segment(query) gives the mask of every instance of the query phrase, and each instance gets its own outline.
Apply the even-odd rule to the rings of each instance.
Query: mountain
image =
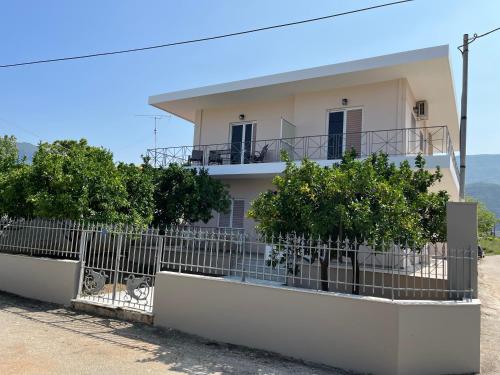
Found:
[[[466,184],[483,183],[487,183],[500,184],[500,154],[496,154],[490,155],[486,154],[484,155],[471,155],[467,157],[466,180]]]
[[[36,151],[38,147],[32,144],[25,142],[18,142],[17,144],[19,156],[21,158],[26,157],[27,163],[31,163],[33,156]]]
[[[465,191],[466,195],[482,202],[500,218],[500,155],[472,155],[467,157],[466,180],[466,186]],[[497,227],[497,231],[500,231],[500,223]]]

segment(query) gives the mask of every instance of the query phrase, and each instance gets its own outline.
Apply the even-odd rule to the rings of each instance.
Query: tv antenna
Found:
[[[163,119],[167,118],[169,119],[172,117],[169,115],[152,115],[142,114],[138,114],[134,116],[141,117],[146,117],[152,119],[154,119],[154,149],[158,148],[157,147],[157,142],[158,126],[158,122]]]

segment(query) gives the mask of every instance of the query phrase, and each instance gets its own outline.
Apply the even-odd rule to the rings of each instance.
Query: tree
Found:
[[[0,174],[4,174],[6,173],[19,164],[18,150],[15,136],[8,136],[6,135],[0,138]]]
[[[449,195],[445,192],[429,193],[428,188],[441,178],[440,170],[431,173],[425,169],[425,160],[419,155],[416,159],[414,171],[406,160],[397,167],[388,161],[387,155],[381,154],[373,155],[364,160],[356,159],[355,152],[347,153],[339,164],[325,169],[313,161],[305,160],[299,165],[290,161],[283,155],[287,164],[283,175],[274,177],[273,182],[277,190],[263,193],[254,201],[248,215],[256,220],[258,232],[267,236],[276,236],[281,233],[292,233],[310,239],[318,238],[325,242],[331,239],[367,241],[379,250],[385,250],[380,244],[399,243],[407,243],[414,247],[421,247],[427,242],[436,242],[445,238],[445,206]],[[326,291],[328,287],[327,277],[329,261],[327,257],[319,258],[319,254],[312,253],[311,262],[320,259],[322,286]],[[359,268],[356,249],[353,244],[347,253],[351,260],[356,278],[353,288],[353,293],[358,294]]]
[[[205,169],[198,170],[186,168],[177,164],[170,164],[168,167],[155,169],[155,184],[154,201],[155,205],[154,220],[155,225],[163,226],[172,224],[193,223],[199,221],[208,222],[212,217],[214,211],[225,212],[229,209],[230,203],[229,195],[225,186],[221,181],[211,178]]]
[[[86,140],[76,141],[56,141],[52,144],[46,143],[41,143],[33,159],[30,181],[30,192],[28,200],[33,206],[33,216],[61,219],[84,220],[112,223],[128,221],[124,211],[127,206],[127,190],[114,163],[111,152],[102,148],[89,146]]]
[[[122,207],[121,212],[124,217],[126,222],[143,227],[149,225],[153,221],[154,207],[154,172],[149,164],[145,161],[140,167],[133,164],[119,163],[117,169],[121,180],[125,187],[127,193],[126,204]]]
[[[0,139],[0,216],[31,216],[32,212],[32,208],[27,199],[28,192],[30,168],[24,161],[19,159],[16,138],[12,136],[5,136]]]
[[[466,197],[466,201],[471,202],[477,202],[477,222],[478,230],[477,228],[479,238],[482,239],[488,238],[492,236],[493,228],[499,221],[496,216],[494,212],[490,211],[483,202],[478,201],[470,197]]]

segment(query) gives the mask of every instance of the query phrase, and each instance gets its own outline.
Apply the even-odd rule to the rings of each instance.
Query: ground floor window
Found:
[[[245,205],[245,201],[242,199],[231,199],[230,210],[226,213],[219,213],[219,219],[218,226],[221,227],[239,228],[243,228],[244,221]]]

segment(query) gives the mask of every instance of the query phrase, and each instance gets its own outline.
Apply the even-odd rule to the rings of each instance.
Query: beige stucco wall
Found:
[[[0,290],[25,297],[43,301],[56,303],[65,305],[69,305],[71,300],[76,297],[78,287],[80,267],[80,262],[71,260],[59,260],[7,254],[0,254]]]
[[[404,301],[391,301],[371,297],[345,296],[332,293],[320,293],[290,288],[280,288],[207,277],[165,272],[159,272],[156,279],[154,307],[155,325],[173,328],[215,340],[267,350],[302,359],[357,371],[378,374],[419,374],[466,373],[479,371],[479,338],[480,306],[478,301],[467,303],[458,302]]]
[[[250,207],[252,201],[261,193],[273,188],[272,177],[265,178],[255,178],[221,179],[227,186],[231,197],[235,199],[243,199],[245,202],[245,214],[244,227],[245,233],[251,235],[255,234],[254,225],[255,227],[255,222],[251,219],[246,217],[246,213]],[[219,216],[218,213],[214,213],[213,217],[207,224],[197,223],[198,226],[218,227],[218,220]]]
[[[231,106],[214,109],[202,109],[197,112],[194,136],[194,144],[213,144],[229,142],[229,123],[239,122],[239,114],[245,114],[245,121],[257,121],[257,140],[279,138],[280,132],[281,117],[295,124],[297,128],[297,136],[322,135],[327,133],[327,112],[332,109],[363,108],[363,130],[381,130],[407,127],[408,107],[413,108],[414,99],[406,79],[401,79],[371,84],[354,86],[324,91],[301,93],[284,99],[262,102],[257,99],[244,105]],[[347,98],[349,102],[347,106],[342,105],[342,98]]]
[[[285,118],[289,121],[293,122],[293,108],[294,102],[293,97],[283,99],[263,102],[262,101],[252,102],[244,105],[215,109],[204,109],[199,115],[199,123],[195,124],[194,139],[194,145],[200,144],[204,145],[226,143],[230,141],[229,136],[230,123],[241,122],[238,115],[245,114],[245,122],[251,122],[255,121],[257,123],[256,138],[258,140],[273,139],[280,138],[280,132],[281,118]]]

